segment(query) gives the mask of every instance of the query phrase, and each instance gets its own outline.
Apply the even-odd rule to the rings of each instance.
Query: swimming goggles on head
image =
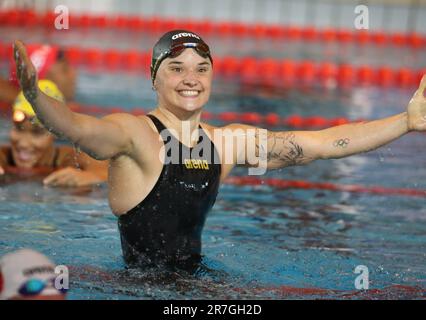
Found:
[[[32,296],[37,295],[41,293],[47,288],[53,288],[57,290],[59,294],[65,294],[67,291],[67,289],[61,288],[62,289],[57,289],[55,285],[55,278],[47,279],[49,280],[43,280],[34,278],[27,281],[20,287],[18,291],[20,295],[25,296]]]
[[[172,45],[170,49],[163,52],[157,59],[152,67],[153,80],[154,80],[159,67],[162,61],[167,58],[174,58],[180,55],[185,49],[189,48],[193,48],[201,57],[210,59],[211,63],[213,63],[208,45],[202,42],[197,43],[193,42],[185,42],[183,43],[177,43]]]

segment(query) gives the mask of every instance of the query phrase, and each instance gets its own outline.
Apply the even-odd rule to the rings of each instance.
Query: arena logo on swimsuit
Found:
[[[192,33],[178,33],[180,34],[176,34],[172,36],[172,40],[175,40],[182,37],[192,37],[196,38],[200,40],[200,39],[201,38],[196,35]]]
[[[186,168],[189,169],[196,169],[209,170],[208,160],[192,159],[185,159],[184,162]]]

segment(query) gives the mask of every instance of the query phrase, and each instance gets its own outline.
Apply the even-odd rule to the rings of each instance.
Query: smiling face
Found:
[[[192,113],[200,110],[207,102],[210,96],[213,72],[211,63],[209,59],[201,57],[194,49],[188,48],[183,51],[179,56],[172,58],[168,58],[163,61],[160,66],[157,73],[154,85],[158,93],[159,105],[166,108],[170,111],[177,115]]]
[[[13,126],[10,132],[10,136],[12,155],[15,163],[17,167],[26,168],[32,168],[38,165],[41,161],[53,148],[54,137],[44,128],[37,124],[33,124],[27,119],[21,122],[13,122]]]

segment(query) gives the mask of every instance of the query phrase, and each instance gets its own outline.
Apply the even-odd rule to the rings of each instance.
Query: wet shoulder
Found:
[[[223,137],[231,132],[234,134],[232,135],[244,134],[246,133],[248,129],[254,129],[254,127],[248,125],[237,123],[232,123],[225,126],[214,126],[207,123],[201,122],[201,126],[208,136],[214,143],[216,139],[223,139]]]
[[[146,135],[152,132],[157,132],[156,128],[150,118],[146,115],[139,115],[139,116],[127,113],[118,113],[114,114],[111,114],[102,118],[117,123],[133,137],[137,137],[138,138],[142,136],[147,139]]]
[[[148,117],[143,115],[139,116],[128,113],[114,113],[103,117],[102,119],[112,122],[120,126],[122,130],[126,131],[131,137],[138,136],[142,132],[147,132],[150,128]]]

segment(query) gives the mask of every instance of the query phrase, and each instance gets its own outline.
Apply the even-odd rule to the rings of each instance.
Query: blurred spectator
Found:
[[[49,169],[53,172],[43,180],[45,184],[53,186],[63,186],[68,187],[85,186],[100,183],[107,179],[107,162],[94,160],[84,153],[75,151],[72,147],[63,145],[59,146],[54,145],[55,138],[48,130],[44,128],[36,117],[33,109],[21,92],[13,105],[13,117],[12,115],[13,126],[10,132],[10,145],[0,146],[0,174],[4,174],[8,169],[17,168],[22,171],[26,169],[34,170],[38,168]],[[51,80],[40,80],[39,85],[40,89],[49,96],[58,100],[64,100],[63,96],[56,85]]]

